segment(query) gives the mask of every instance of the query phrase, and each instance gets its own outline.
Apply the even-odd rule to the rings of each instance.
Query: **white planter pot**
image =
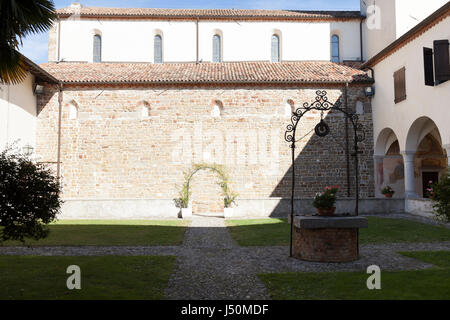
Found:
[[[232,218],[234,215],[234,208],[224,208],[224,218]]]
[[[192,207],[188,207],[190,208],[182,208],[181,210],[181,214],[183,219],[187,218],[191,218],[192,216]]]

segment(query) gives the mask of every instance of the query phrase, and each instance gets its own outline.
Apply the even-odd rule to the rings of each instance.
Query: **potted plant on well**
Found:
[[[381,190],[381,193],[387,198],[392,198],[392,197],[395,192],[392,187],[388,186],[387,186]]]
[[[333,216],[336,209],[335,204],[337,197],[336,195],[338,191],[338,187],[326,187],[323,192],[319,193],[317,193],[315,197],[313,202],[313,206],[317,209],[317,212],[319,216]]]

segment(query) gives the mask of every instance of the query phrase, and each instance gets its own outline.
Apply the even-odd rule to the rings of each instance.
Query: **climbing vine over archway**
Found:
[[[202,170],[208,170],[213,172],[217,174],[219,178],[218,184],[222,190],[222,194],[224,197],[224,204],[225,208],[231,207],[235,202],[238,194],[232,191],[229,185],[230,181],[229,176],[225,169],[222,165],[214,164],[209,164],[202,163],[198,164],[194,164],[190,170],[185,173],[184,182],[181,189],[179,193],[179,198],[175,199],[177,207],[184,208],[188,208],[191,196],[190,184],[192,179],[196,173]]]

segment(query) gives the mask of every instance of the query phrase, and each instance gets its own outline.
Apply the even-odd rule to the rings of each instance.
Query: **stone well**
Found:
[[[293,253],[295,258],[307,261],[320,262],[348,262],[357,260],[359,252],[358,245],[358,232],[359,228],[368,228],[368,218],[347,216],[345,217],[329,217],[307,216],[296,216],[294,219],[294,249]]]

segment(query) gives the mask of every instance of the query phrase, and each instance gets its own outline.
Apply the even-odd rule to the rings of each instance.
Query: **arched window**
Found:
[[[162,51],[162,36],[158,34],[154,36],[154,63],[161,63],[163,62]]]
[[[280,62],[280,39],[278,35],[277,34],[273,34],[272,36],[271,43],[271,61],[274,62]]]
[[[213,107],[211,111],[211,116],[214,118],[218,118],[222,116],[223,107],[223,103],[219,100],[215,100],[214,103]]]
[[[150,105],[147,101],[143,100],[141,101],[139,101],[137,105],[138,106],[138,110],[140,113],[140,117],[141,119],[145,119],[149,118],[150,114],[150,109],[151,111]]]
[[[101,36],[97,34],[95,34],[93,40],[93,62],[101,62],[101,48],[102,44],[101,41]]]
[[[339,46],[339,36],[337,35],[332,35],[331,42],[331,61],[334,62],[338,62],[340,61]]]
[[[69,118],[70,120],[74,120],[78,118],[78,105],[73,99],[69,104]]]
[[[215,62],[220,62],[222,61],[221,52],[221,39],[220,35],[216,34],[213,37],[213,54],[212,61]]]
[[[293,100],[289,99],[286,101],[284,113],[285,117],[290,117],[292,116],[294,111],[295,111],[295,104]]]

